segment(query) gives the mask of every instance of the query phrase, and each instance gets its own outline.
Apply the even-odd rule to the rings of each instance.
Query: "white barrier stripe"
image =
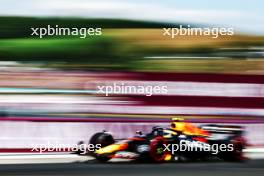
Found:
[[[100,83],[99,81],[97,85],[103,85],[112,86],[114,89],[114,84],[121,86],[122,82],[125,86],[144,86],[147,91],[147,87],[162,86],[167,86],[168,93],[164,94],[164,92],[152,92],[153,95],[168,95],[203,96],[212,96],[235,97],[264,97],[264,84],[258,84],[236,83],[221,83],[199,82],[184,82],[178,81],[174,82],[170,81],[107,81]],[[89,86],[84,90],[71,90],[49,89],[28,89],[10,88],[0,89],[0,93],[55,93],[88,94],[86,93],[93,94],[97,94],[97,92],[100,92],[96,86],[94,86],[94,90],[89,90],[92,88]],[[112,94],[133,95],[138,94],[144,95],[146,93],[129,92],[121,93],[117,92],[107,92],[111,95]]]
[[[82,156],[78,156],[69,154],[59,154],[61,155],[56,154],[54,155],[40,154],[38,155],[18,155],[2,156],[0,154],[0,160],[9,159],[42,159],[46,158],[47,159],[62,158],[77,158]]]
[[[243,152],[252,153],[264,153],[264,148],[246,148],[248,149],[244,149]]]
[[[152,95],[170,95],[201,96],[211,96],[234,97],[264,97],[264,84],[259,84],[237,83],[221,83],[199,82],[188,82],[174,81],[176,82],[170,81],[106,81],[104,82],[98,82],[97,85],[103,85],[112,87],[111,92],[107,92],[110,96],[112,94],[133,95],[137,94],[144,95],[147,93],[142,91],[141,93],[135,92],[125,92],[120,90],[126,90],[125,86],[126,87],[133,87],[141,86],[145,87],[146,91],[150,91],[150,87],[154,88],[156,86],[167,86],[168,93],[160,92],[156,92],[152,91]],[[96,85],[95,88],[96,90]],[[109,90],[110,91],[110,87]]]
[[[213,83],[193,82],[170,82],[172,83],[168,83],[168,93],[169,95],[200,96],[213,96],[232,97],[264,97],[264,85],[262,84],[248,84],[226,83]]]
[[[184,114],[189,115],[187,114],[194,115],[192,114],[201,115],[231,115],[252,116],[263,116],[264,114],[264,109],[260,109],[238,108],[229,108],[207,107],[187,107],[181,106],[183,107],[177,106],[179,107],[167,106],[129,106],[123,105],[125,106],[105,105],[87,105],[84,109],[83,108],[84,112],[94,113],[99,112],[111,113],[122,114]]]
[[[0,106],[2,102],[2,104],[9,103],[15,104],[20,103],[44,103],[63,104],[132,104],[133,102],[118,100],[108,99],[110,98],[104,97],[96,97],[86,96],[60,95],[0,95]]]
[[[136,105],[132,106],[126,105],[121,105],[123,106],[118,105],[86,104],[59,104],[55,106],[52,104],[30,104],[33,106],[24,106],[20,104],[12,104],[12,107],[9,106],[10,111],[15,112],[17,108],[20,111],[28,112],[55,113],[59,110],[61,114],[62,113],[73,113],[71,112],[80,113],[97,113],[130,114],[154,114],[152,115],[159,114],[170,114],[201,115],[224,115],[229,116],[227,115],[248,116],[264,116],[264,109],[246,108],[231,108],[209,107],[198,107],[176,106],[178,107],[170,106],[144,106]]]

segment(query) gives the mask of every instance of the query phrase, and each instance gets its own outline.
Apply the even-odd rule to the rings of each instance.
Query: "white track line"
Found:
[[[45,154],[31,155],[25,154],[23,155],[21,154],[16,155],[8,155],[10,156],[4,155],[6,156],[0,156],[0,164],[23,164],[42,163],[66,163],[79,162],[83,162],[89,160],[93,159],[92,158],[87,156],[81,156],[73,154],[59,154],[61,155],[55,154],[56,155]]]
[[[93,157],[87,156],[80,156],[75,154],[65,153],[60,153],[42,154],[34,153],[36,154],[28,153],[1,153],[0,156],[0,165],[3,164],[31,164],[36,163],[40,164],[40,163],[44,164],[49,163],[66,163],[79,162],[83,162],[88,161],[94,159]],[[251,159],[263,159],[264,157],[264,148],[249,148],[244,150],[246,157],[250,158]],[[125,161],[129,161],[128,160],[124,159],[112,159],[111,162]]]

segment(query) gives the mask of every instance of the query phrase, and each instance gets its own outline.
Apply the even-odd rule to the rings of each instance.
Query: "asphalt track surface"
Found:
[[[54,175],[55,176],[108,176],[106,175],[117,176],[161,176],[165,175],[178,176],[242,176],[264,176],[264,159],[260,159],[258,160],[250,160],[246,162],[242,163],[214,162],[183,163],[172,163],[154,164],[122,162],[108,163],[104,164],[98,163],[92,160],[81,162],[68,163],[46,164],[24,164],[0,165],[0,176],[11,175],[38,176]]]

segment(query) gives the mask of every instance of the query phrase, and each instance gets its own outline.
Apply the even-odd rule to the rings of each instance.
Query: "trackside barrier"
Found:
[[[101,123],[67,122],[62,123],[60,122],[34,122],[12,121],[1,121],[0,126],[1,131],[0,140],[0,149],[11,148],[30,148],[35,145],[46,144],[62,144],[73,145],[81,141],[88,142],[90,137],[95,133],[99,131],[105,130],[113,133],[116,138],[124,138],[135,135],[135,132],[139,130],[149,132],[152,127],[157,125],[166,127],[169,124],[165,123]],[[264,146],[264,124],[246,124],[248,125],[243,125],[246,131],[245,136],[251,146]]]

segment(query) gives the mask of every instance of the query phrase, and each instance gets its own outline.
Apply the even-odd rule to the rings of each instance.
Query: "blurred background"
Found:
[[[166,125],[172,116],[179,115],[192,122],[199,123],[217,123],[240,124],[245,127],[247,140],[251,146],[264,146],[264,138],[264,25],[263,2],[259,0],[243,1],[235,0],[231,1],[191,0],[183,1],[167,0],[163,1],[131,0],[122,1],[118,0],[26,0],[22,1],[14,0],[0,0],[0,130],[0,150],[7,152],[17,151],[29,148],[36,143],[54,142],[74,144],[81,140],[88,140],[93,133],[106,129],[114,132],[118,137],[131,136],[137,130],[146,130],[155,125]],[[168,94],[147,96],[134,94],[116,94],[107,97],[103,94],[98,94],[96,85],[97,81],[106,83],[118,81],[133,84],[160,84],[168,86]],[[211,36],[178,36],[172,39],[163,35],[163,28],[177,28],[181,25],[188,25],[199,27],[234,27],[234,35],[215,38]],[[31,28],[47,27],[47,25],[74,28],[102,28],[102,36],[88,36],[84,39],[74,36],[47,36],[40,38],[31,35]]]

